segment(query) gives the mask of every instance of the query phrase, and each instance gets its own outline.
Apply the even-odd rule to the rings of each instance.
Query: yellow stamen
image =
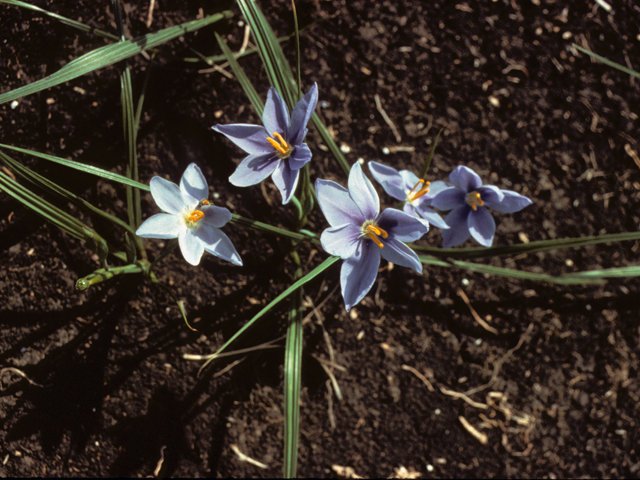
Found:
[[[367,235],[378,247],[383,248],[384,246],[382,242],[375,236],[376,235],[368,231]]]
[[[286,155],[290,152],[290,147],[281,135],[277,131],[273,135],[275,138],[268,137],[267,140],[281,155]]]
[[[381,236],[386,239],[388,237],[388,233],[383,229],[379,227],[372,224],[367,226],[367,230],[372,233],[373,233],[378,236],[382,235]]]
[[[471,206],[474,211],[476,211],[478,206],[483,206],[484,202],[482,201],[480,193],[476,192],[472,192],[467,195],[466,199],[467,203]]]
[[[193,210],[187,218],[188,222],[196,222],[200,220],[205,216],[203,212],[199,210]]]
[[[210,202],[208,200],[204,199],[199,202],[203,205],[210,205]]]
[[[408,201],[414,201],[428,193],[429,191],[430,182],[426,182],[421,178],[407,195]]]

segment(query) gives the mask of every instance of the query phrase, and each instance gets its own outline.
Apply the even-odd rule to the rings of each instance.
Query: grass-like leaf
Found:
[[[640,239],[640,232],[626,232],[620,233],[553,240],[537,241],[524,244],[518,244],[503,246],[490,247],[450,248],[447,249],[413,245],[410,247],[417,252],[425,253],[438,258],[461,259],[470,259],[496,257],[506,257],[532,253],[581,247],[603,243],[637,240]]]
[[[606,65],[630,75],[637,78],[640,78],[640,73],[636,71],[614,62],[608,59],[575,44],[571,45],[581,52],[598,60]]]
[[[340,259],[337,257],[331,256],[313,270],[292,285],[279,295],[260,311],[242,327],[221,347],[214,354],[210,355],[206,361],[202,366],[200,370],[201,371],[212,361],[259,319],[267,313],[274,307],[297,289],[310,281]]]
[[[34,11],[50,17],[62,23],[77,29],[86,33],[90,33],[100,37],[107,38],[111,40],[118,41],[119,39],[117,36],[99,29],[90,26],[82,23],[43,9],[39,7],[17,0],[0,0],[0,3],[16,6]]]
[[[124,41],[98,48],[72,61],[53,74],[40,80],[0,95],[0,104],[14,100],[69,81],[85,74],[118,62],[135,55],[145,50],[158,46],[186,33],[194,31],[218,21],[233,16],[229,10],[206,17],[202,19],[189,22],[130,40]]]

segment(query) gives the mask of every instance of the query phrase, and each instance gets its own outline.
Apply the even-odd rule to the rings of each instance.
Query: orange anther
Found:
[[[190,222],[196,222],[200,220],[205,216],[203,212],[199,210],[193,210],[195,211],[191,212],[187,219]]]

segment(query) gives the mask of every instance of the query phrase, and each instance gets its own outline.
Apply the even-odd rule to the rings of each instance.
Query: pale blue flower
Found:
[[[168,239],[178,238],[180,249],[186,261],[193,265],[198,265],[205,251],[241,267],[242,261],[231,241],[219,228],[225,225],[232,217],[228,209],[211,205],[207,198],[209,193],[207,183],[199,167],[194,162],[188,166],[183,175],[179,186],[159,176],[153,177],[150,182],[151,193],[156,203],[165,213],[156,214],[143,222],[135,233],[142,238]]]
[[[299,177],[300,169],[311,160],[312,155],[308,146],[303,142],[308,130],[306,126],[314,111],[318,98],[318,89],[315,83],[307,94],[296,104],[290,119],[288,107],[273,86],[269,91],[262,118],[264,126],[243,124],[217,125],[211,127],[216,131],[223,134],[239,147],[249,154],[238,166],[235,172],[230,176],[229,181],[234,185],[242,187],[258,184],[271,175],[274,182],[282,195],[284,205],[290,201],[295,192]]]
[[[495,186],[483,185],[479,176],[470,168],[463,166],[459,166],[451,172],[449,179],[455,186],[441,191],[432,199],[432,204],[435,208],[445,211],[452,210],[445,219],[450,228],[443,231],[443,247],[447,248],[455,246],[465,242],[471,236],[483,246],[491,246],[495,234],[496,226],[493,218],[487,209],[488,207],[503,213],[513,213],[519,211],[532,203],[530,199],[513,191],[499,189]]]
[[[441,191],[451,187],[446,182],[436,181],[431,183],[418,178],[414,173],[408,170],[397,171],[391,167],[372,161],[368,165],[372,175],[381,185],[387,194],[404,202],[403,210],[410,215],[423,219],[427,226],[431,224],[442,229],[448,229],[449,227],[442,217],[430,207],[434,196]]]
[[[348,182],[348,190],[333,181],[318,179],[315,184],[319,204],[328,222],[331,226],[321,234],[321,243],[325,251],[344,260],[341,270],[341,288],[347,311],[361,300],[371,288],[376,278],[381,257],[392,263],[410,268],[422,274],[422,265],[415,252],[403,243],[416,241],[428,231],[428,227],[417,218],[399,210],[389,208],[380,213],[379,198],[373,186],[363,173],[360,164],[355,163],[350,172]]]

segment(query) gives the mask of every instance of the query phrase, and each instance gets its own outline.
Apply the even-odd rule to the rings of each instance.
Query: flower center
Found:
[[[467,194],[465,200],[468,205],[470,205],[473,210],[476,211],[478,206],[483,206],[484,202],[482,201],[480,193],[474,191]]]
[[[388,233],[383,229],[377,226],[372,220],[363,224],[361,232],[362,232],[361,236],[366,236],[370,238],[378,247],[383,248],[384,244],[380,241],[379,237],[385,239],[388,237]]]
[[[287,158],[291,153],[293,149],[284,139],[278,132],[274,132],[273,137],[275,138],[267,137],[267,140],[275,149],[277,151],[280,158]]]
[[[191,211],[187,217],[187,222],[189,227],[192,227],[199,221],[206,216],[199,208],[204,205],[210,205],[209,201],[205,199],[201,200],[193,211]]]
[[[407,195],[407,201],[412,202],[418,199],[430,191],[429,190],[430,182],[426,182],[421,178]]]

